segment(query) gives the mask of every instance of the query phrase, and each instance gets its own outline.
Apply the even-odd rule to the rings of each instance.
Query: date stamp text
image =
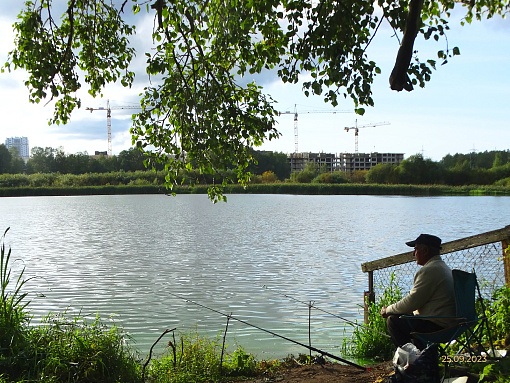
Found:
[[[441,355],[440,359],[442,363],[483,363],[487,362],[487,357],[484,355]]]

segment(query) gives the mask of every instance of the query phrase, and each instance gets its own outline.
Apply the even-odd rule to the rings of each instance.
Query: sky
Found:
[[[425,88],[416,87],[412,92],[396,92],[389,88],[388,80],[398,49],[398,42],[392,31],[384,23],[367,50],[368,56],[378,64],[382,72],[375,80],[372,90],[375,106],[366,108],[365,116],[353,114],[353,105],[349,98],[335,108],[325,103],[320,96],[305,97],[299,85],[285,85],[272,73],[266,73],[253,78],[278,103],[276,109],[285,113],[277,118],[277,128],[282,135],[279,139],[264,143],[259,149],[288,153],[294,152],[297,146],[299,152],[319,152],[332,153],[355,152],[354,130],[345,131],[345,127],[359,126],[359,152],[402,153],[407,157],[418,153],[437,162],[448,154],[479,152],[510,149],[510,125],[508,101],[510,97],[510,19],[496,18],[461,27],[459,17],[455,12],[447,35],[449,48],[459,47],[461,54],[450,59],[447,65],[437,66]],[[141,50],[132,65],[139,74],[133,89],[125,89],[118,85],[110,85],[103,91],[103,98],[92,99],[85,91],[82,95],[82,108],[74,112],[68,125],[49,126],[48,121],[53,112],[52,105],[29,104],[28,91],[24,85],[27,75],[22,71],[0,73],[0,143],[8,137],[27,136],[31,147],[62,147],[66,153],[106,151],[108,147],[106,110],[86,111],[86,107],[105,108],[108,99],[112,108],[112,147],[114,155],[133,146],[129,132],[131,110],[121,108],[137,106],[138,96],[147,79],[143,73],[145,60]],[[14,48],[12,26],[23,2],[18,0],[1,0],[0,5],[0,64],[6,62],[8,52]],[[423,58],[428,57],[435,58],[438,50],[445,48],[445,41],[425,41],[418,38],[414,46]],[[152,19],[146,17],[137,27],[137,34],[133,41],[134,45],[143,47],[152,26]],[[296,141],[294,118],[294,109],[298,112]]]

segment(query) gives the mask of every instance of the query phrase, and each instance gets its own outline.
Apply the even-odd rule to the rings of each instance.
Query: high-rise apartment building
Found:
[[[375,152],[371,153],[342,153],[338,154],[328,153],[292,153],[287,155],[291,168],[292,172],[304,170],[307,163],[312,162],[330,172],[337,170],[347,172],[351,172],[361,170],[369,170],[377,164],[400,164],[404,159],[404,153],[382,153]]]
[[[19,153],[20,157],[26,161],[28,160],[30,155],[29,142],[27,137],[9,137],[11,138],[6,138],[5,142],[5,146],[9,149],[13,147],[17,148]]]

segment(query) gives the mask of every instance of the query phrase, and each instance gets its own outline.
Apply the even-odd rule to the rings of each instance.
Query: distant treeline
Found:
[[[339,171],[329,172],[325,169],[309,163],[303,171],[291,173],[290,180],[300,183],[325,183],[329,184],[350,183],[357,183],[403,185],[444,185],[451,186],[474,185],[492,185],[506,187],[510,187],[510,150],[467,154],[446,155],[441,161],[437,162],[425,158],[419,154],[411,156],[398,164],[379,164],[366,171],[356,171],[351,173]]]
[[[350,173],[330,170],[310,163],[301,171],[291,173],[286,154],[255,150],[253,154],[257,162],[250,167],[252,185],[281,183],[294,184],[332,184],[441,185],[448,186],[481,185],[502,188],[510,188],[510,150],[448,155],[438,162],[425,158],[419,154],[411,156],[398,164],[379,164],[367,171],[357,171]],[[91,156],[86,153],[66,154],[60,149],[36,147],[32,149],[30,158],[26,163],[20,159],[15,150],[8,150],[4,145],[0,145],[0,188],[38,188],[65,189],[121,186],[149,190],[164,190],[165,174],[163,167],[147,170],[144,163],[145,156],[135,147],[113,156]],[[221,179],[215,179],[192,170],[181,173],[179,185],[184,192],[189,192],[194,185],[207,185],[221,183]],[[224,177],[234,179],[234,174],[226,171]],[[91,193],[97,194],[98,190],[94,189]]]
[[[7,149],[4,144],[0,144],[0,174],[46,174],[53,173],[78,175],[89,173],[132,172],[148,170],[144,163],[146,158],[140,150],[133,148],[122,151],[117,155],[110,156],[102,155],[91,156],[87,152],[72,154],[66,154],[61,148],[37,147],[32,148],[30,157],[26,163],[20,158],[16,148]],[[257,164],[251,166],[250,171],[254,174],[261,174],[266,171],[271,171],[282,181],[290,176],[290,168],[287,162],[287,154],[263,151],[253,151]],[[165,166],[161,165],[154,170],[162,171]],[[213,180],[205,178],[200,181],[206,183]]]

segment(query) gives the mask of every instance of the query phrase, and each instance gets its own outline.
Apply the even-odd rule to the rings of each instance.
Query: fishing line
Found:
[[[262,287],[278,295],[283,296],[292,300],[303,304],[309,307],[312,307],[317,310],[321,312],[325,313],[342,320],[354,326],[355,326],[371,330],[373,330],[366,326],[367,325],[360,324],[346,318],[344,318],[336,314],[320,308],[315,305],[313,301],[307,302],[298,299],[294,297],[284,293],[279,292],[272,288],[266,285]],[[380,332],[381,331],[376,331],[377,333],[386,337],[391,338],[388,334]]]
[[[174,293],[168,292],[168,294],[184,301],[195,305],[216,313],[220,315],[237,321],[246,325],[280,338],[301,346],[306,348],[312,351],[320,353],[321,355],[329,357],[333,359],[344,363],[363,370],[367,370],[367,368],[357,364],[324,351],[297,341],[276,333],[270,330],[265,329],[261,327],[247,322],[241,319],[235,317],[230,314],[226,314],[220,311],[207,306]]]
[[[284,293],[281,293],[273,289],[266,285],[263,285],[263,289],[264,288],[273,292],[276,294],[283,296],[292,300],[303,304],[307,306],[315,308],[317,310],[335,317],[355,326],[363,327],[364,326],[348,319],[342,317],[334,313],[325,310],[318,307],[314,304],[316,302],[310,301],[314,303],[302,301],[296,298]]]

